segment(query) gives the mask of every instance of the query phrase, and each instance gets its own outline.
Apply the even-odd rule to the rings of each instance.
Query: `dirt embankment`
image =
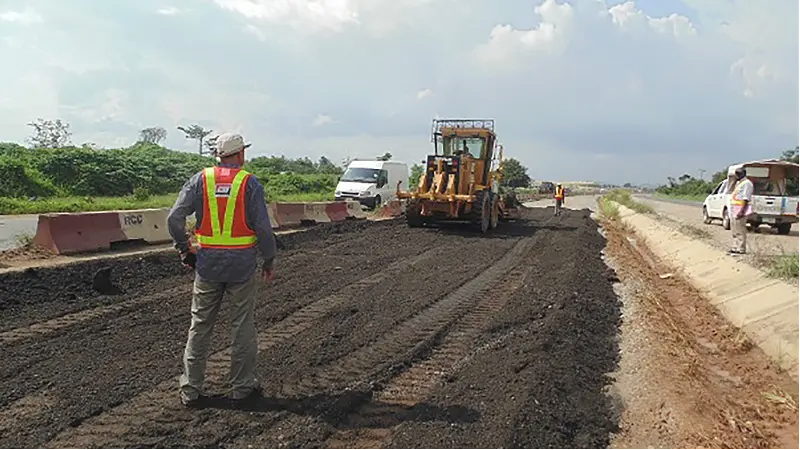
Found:
[[[672,274],[673,270],[662,265],[630,230],[611,225],[607,230],[609,239],[607,252],[623,283],[618,286],[623,300],[624,321],[620,335],[621,359],[619,368],[614,374],[615,384],[611,390],[621,415],[620,430],[611,443],[614,448],[798,448],[797,384],[734,326],[726,321],[711,304],[686,281]]]
[[[85,283],[100,266],[93,263],[0,277],[0,304],[4,307],[0,338],[0,434],[1,446],[361,446],[605,446],[615,426],[611,406],[602,389],[615,365],[619,306],[609,280],[614,278],[599,257],[604,241],[586,212],[571,211],[555,219],[546,211],[530,211],[521,222],[505,224],[486,238],[453,229],[408,229],[399,221],[335,224],[284,237],[276,283],[258,290],[259,370],[266,397],[245,411],[222,404],[197,412],[180,408],[175,381],[188,325],[191,275],[169,256],[121,259],[112,263],[112,277],[123,293],[112,296],[98,295]],[[208,382],[218,390],[227,370],[224,352],[211,355]],[[226,319],[215,328],[213,353],[225,350],[227,339]]]

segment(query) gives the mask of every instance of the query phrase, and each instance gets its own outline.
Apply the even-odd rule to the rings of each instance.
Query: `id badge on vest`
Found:
[[[230,197],[231,190],[233,185],[229,183],[225,183],[223,184],[217,184],[215,191],[215,198],[226,198]]]

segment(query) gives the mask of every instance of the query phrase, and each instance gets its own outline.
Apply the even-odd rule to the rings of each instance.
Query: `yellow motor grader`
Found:
[[[451,221],[470,223],[483,233],[496,227],[499,221],[518,218],[517,202],[513,193],[503,194],[500,188],[502,176],[502,146],[497,144],[494,119],[433,119],[431,137],[434,146],[434,154],[427,156],[424,171],[416,188],[410,192],[401,191],[398,183],[397,198],[407,199],[406,218],[408,225],[412,227]]]

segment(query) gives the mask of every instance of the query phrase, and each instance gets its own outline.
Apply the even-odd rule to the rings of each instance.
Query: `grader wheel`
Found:
[[[421,213],[422,205],[417,201],[409,201],[406,207],[406,221],[408,226],[414,228],[422,227],[424,224],[423,218]]]
[[[485,190],[477,193],[475,203],[474,201],[472,211],[473,221],[477,228],[482,233],[486,233],[491,227],[491,214],[492,206],[491,191]]]

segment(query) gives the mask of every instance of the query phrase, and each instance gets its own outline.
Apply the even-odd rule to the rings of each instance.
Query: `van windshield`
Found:
[[[379,169],[365,168],[348,168],[341,178],[341,181],[350,182],[377,183],[380,170]]]

